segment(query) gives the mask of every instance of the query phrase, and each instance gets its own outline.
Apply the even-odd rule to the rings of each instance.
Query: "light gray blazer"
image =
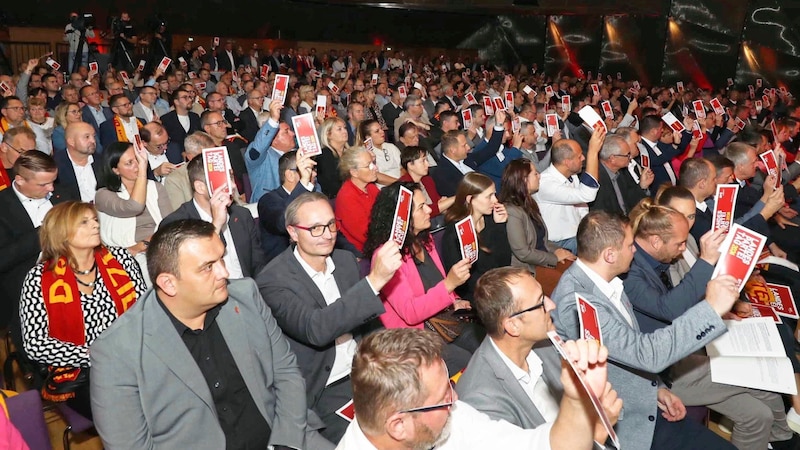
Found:
[[[566,339],[575,339],[579,337],[579,323],[574,292],[578,293],[597,308],[603,342],[609,352],[608,379],[623,401],[623,409],[615,428],[623,448],[634,449],[650,449],[656,421],[657,407],[657,390],[663,385],[657,374],[676,362],[701,348],[726,331],[724,323],[707,302],[700,302],[674,321],[671,325],[649,334],[640,332],[632,307],[626,295],[622,293],[622,303],[632,319],[633,325],[629,325],[623,316],[576,263],[565,271],[551,296],[557,307],[551,315],[559,335]]]
[[[511,371],[503,361],[487,336],[473,355],[467,367],[456,386],[459,399],[496,420],[504,420],[525,429],[532,429],[546,422]],[[558,402],[564,392],[560,380],[561,368],[560,357],[549,341],[533,349],[543,362],[543,378]]]
[[[157,302],[156,292],[152,289],[101,335],[91,347],[91,399],[95,425],[107,449],[225,449],[225,436],[219,424],[214,402],[205,379],[165,311]],[[287,341],[251,279],[242,279],[229,282],[229,298],[223,305],[216,320],[249,391],[261,413],[272,429],[270,445],[284,445],[301,449],[333,449],[333,445],[323,439],[315,430],[323,425],[318,417],[306,409],[304,382]]]

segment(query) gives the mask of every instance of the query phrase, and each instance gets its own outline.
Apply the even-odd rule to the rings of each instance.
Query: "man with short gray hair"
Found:
[[[399,141],[399,129],[405,122],[410,122],[417,126],[421,136],[426,136],[432,126],[422,104],[422,100],[419,96],[411,94],[407,96],[403,103],[403,111],[394,122],[393,131],[394,129],[394,142]]]
[[[628,143],[622,136],[614,135],[608,135],[605,140],[599,154],[600,167],[598,171],[600,185],[595,200],[589,204],[590,210],[601,210],[622,215],[627,215],[639,201],[647,196],[649,187],[653,180],[653,172],[648,168],[643,171],[642,176],[638,184],[633,179],[627,169],[629,162],[632,157],[632,152]]]

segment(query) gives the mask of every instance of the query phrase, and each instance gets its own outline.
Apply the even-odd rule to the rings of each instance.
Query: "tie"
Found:
[[[662,282],[668,291],[672,289],[673,288],[668,272],[668,270],[663,270],[665,271],[661,271],[659,277]]]

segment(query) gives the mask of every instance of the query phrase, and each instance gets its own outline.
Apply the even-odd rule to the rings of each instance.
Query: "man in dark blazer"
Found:
[[[473,355],[456,388],[459,399],[495,420],[504,420],[525,429],[533,429],[547,423],[553,423],[558,415],[563,394],[563,387],[560,379],[562,371],[561,359],[546,335],[552,327],[550,313],[556,306],[543,292],[542,288],[526,268],[507,267],[492,270],[483,275],[478,282],[474,302],[479,317],[487,329],[487,337]],[[619,414],[623,404],[613,389],[605,393],[607,362],[600,357],[597,364],[584,375],[600,394],[608,416],[614,420]],[[597,425],[587,428],[586,433],[596,432],[593,437],[596,442],[605,442],[606,432],[597,432]],[[585,422],[594,423],[599,420],[592,410],[586,410]],[[530,375],[526,381],[517,377],[527,369]],[[588,350],[600,353],[600,347],[594,343]],[[542,382],[547,389],[537,391],[533,388]],[[532,391],[536,392],[533,400],[528,393]]]
[[[259,89],[252,89],[247,95],[247,107],[241,111],[239,115],[240,129],[240,134],[249,142],[253,142],[254,139],[260,128],[257,118],[263,107],[264,99],[264,93]]]
[[[191,94],[182,88],[177,88],[171,95],[171,99],[174,109],[161,117],[161,122],[164,128],[166,129],[170,139],[166,154],[170,163],[177,164],[183,162],[182,153],[184,149],[184,140],[186,136],[196,131],[202,130],[199,116],[190,111],[192,104],[192,99]]]
[[[680,133],[680,139],[675,143],[676,133],[673,133],[673,141],[674,145],[661,142],[663,122],[659,116],[647,116],[640,119],[639,132],[641,137],[639,145],[640,153],[649,157],[650,161],[650,167],[654,174],[654,179],[652,185],[651,194],[654,194],[663,183],[677,184],[677,177],[671,163],[674,158],[682,154],[692,137],[691,133],[686,132]]]
[[[703,347],[727,330],[721,316],[730,311],[738,296],[735,279],[731,276],[720,276],[709,282],[704,299],[657,333],[646,334],[641,331],[633,309],[618,276],[628,271],[634,254],[633,233],[626,218],[599,211],[592,211],[582,219],[577,235],[578,247],[582,249],[576,262],[564,272],[552,296],[557,308],[551,315],[558,333],[564,339],[580,339],[576,294],[595,306],[603,340],[608,349],[609,368],[608,378],[624,402],[625,411],[615,427],[622,447],[639,449],[672,447],[677,448],[734,449],[730,444],[699,423],[685,419],[685,408],[680,399],[670,392],[657,374],[676,362]]]
[[[504,132],[503,124],[505,119],[505,112],[501,111],[495,116],[502,118],[495,122],[501,125],[496,126],[489,141],[483,140],[471,150],[464,132],[455,130],[446,132],[441,139],[442,154],[436,170],[432,175],[438,192],[442,196],[454,196],[459,183],[466,173],[477,171],[478,167],[496,155],[501,145]]]
[[[101,105],[102,101],[98,89],[93,86],[86,85],[80,89],[81,100],[85,106],[81,109],[82,121],[90,124],[95,130],[95,134],[99,136],[101,124],[113,118],[113,112],[107,107]]]
[[[403,111],[399,94],[396,89],[391,92],[391,93],[389,102],[382,107],[381,114],[386,124],[392,127],[394,123]],[[394,142],[394,133],[392,129],[391,131],[386,133],[388,142]]]
[[[81,200],[61,190],[59,186],[54,183],[58,174],[57,166],[51,157],[37,150],[30,150],[21,154],[14,163],[12,185],[0,191],[0,208],[4,213],[0,215],[0,248],[4,256],[0,260],[0,329],[11,328],[12,336],[18,351],[22,350],[18,308],[22,284],[29,270],[35,266],[40,253],[39,228],[46,213],[55,204],[68,200]],[[25,205],[35,206],[27,209]]]
[[[68,126],[66,132],[66,149],[54,152],[53,157],[58,168],[58,177],[56,181],[56,188],[69,198],[86,202],[93,202],[97,179],[101,176],[101,164],[100,159],[96,152],[97,147],[91,127],[85,123],[73,123]],[[91,165],[91,176],[85,177],[80,181],[76,175],[75,166],[84,166]]]
[[[163,227],[152,237],[148,250],[150,273],[154,288],[141,298],[94,342],[92,349],[91,397],[97,430],[106,448],[224,448],[228,445],[239,448],[318,449],[330,450],[334,447],[315,431],[321,424],[318,417],[307,409],[303,396],[304,382],[288,343],[251,279],[229,280],[223,259],[225,247],[212,224],[197,220],[182,220]]]
[[[266,264],[266,259],[262,250],[255,221],[248,209],[231,203],[231,195],[222,191],[212,195],[208,190],[206,182],[202,158],[193,158],[187,165],[188,176],[193,189],[193,200],[183,204],[176,210],[163,219],[160,226],[183,219],[195,219],[211,221],[228,249],[225,256],[226,262],[231,278],[253,277],[260,272]],[[236,261],[229,260],[234,253],[230,250],[235,250]]]
[[[599,188],[594,201],[589,204],[590,210],[602,210],[612,213],[626,215],[635,207],[638,202],[647,196],[647,190],[653,180],[653,173],[649,168],[643,172],[638,185],[627,169],[631,156],[631,151],[629,145],[623,137],[614,135],[607,135],[599,155],[600,166],[599,171]]]
[[[307,193],[301,195],[288,206],[286,214],[286,228],[295,246],[288,248],[269,263],[256,279],[260,290],[281,328],[288,338],[306,382],[306,400],[311,409],[321,417],[326,426],[321,435],[334,442],[339,442],[349,424],[335,413],[352,399],[352,388],[349,380],[350,368],[356,348],[356,340],[377,323],[373,321],[386,310],[377,294],[400,267],[401,259],[397,245],[390,241],[374,253],[371,273],[364,279],[359,274],[359,267],[352,253],[334,249],[336,237],[336,222],[328,198],[320,193]]]
[[[261,244],[266,257],[267,263],[289,247],[290,242],[284,214],[288,205],[302,194],[321,190],[315,185],[316,173],[313,167],[315,163],[311,158],[300,155],[295,151],[285,153],[279,158],[278,169],[281,186],[267,193],[259,199],[258,204],[259,221],[261,230]]]

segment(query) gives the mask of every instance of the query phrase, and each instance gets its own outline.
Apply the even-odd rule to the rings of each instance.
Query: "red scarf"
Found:
[[[49,323],[49,333],[51,337],[77,345],[86,345],[86,339],[83,314],[81,304],[81,293],[78,287],[76,278],[65,257],[61,256],[56,262],[54,267],[51,261],[45,262],[42,278],[42,292]],[[137,294],[129,276],[121,265],[105,247],[95,252],[95,260],[97,264],[97,268],[114,302],[118,316],[124,313],[137,300]]]
[[[124,127],[118,115],[114,115],[113,122],[118,142],[132,142],[132,140],[127,137]],[[142,129],[143,125],[140,120],[136,117],[136,122],[137,128]]]
[[[5,117],[0,117],[0,132],[4,134],[5,134],[8,129],[12,128],[11,126]],[[30,127],[26,120],[21,121],[25,127],[30,128]]]
[[[10,187],[11,185],[11,181],[6,169],[4,167],[0,166],[0,191]]]

